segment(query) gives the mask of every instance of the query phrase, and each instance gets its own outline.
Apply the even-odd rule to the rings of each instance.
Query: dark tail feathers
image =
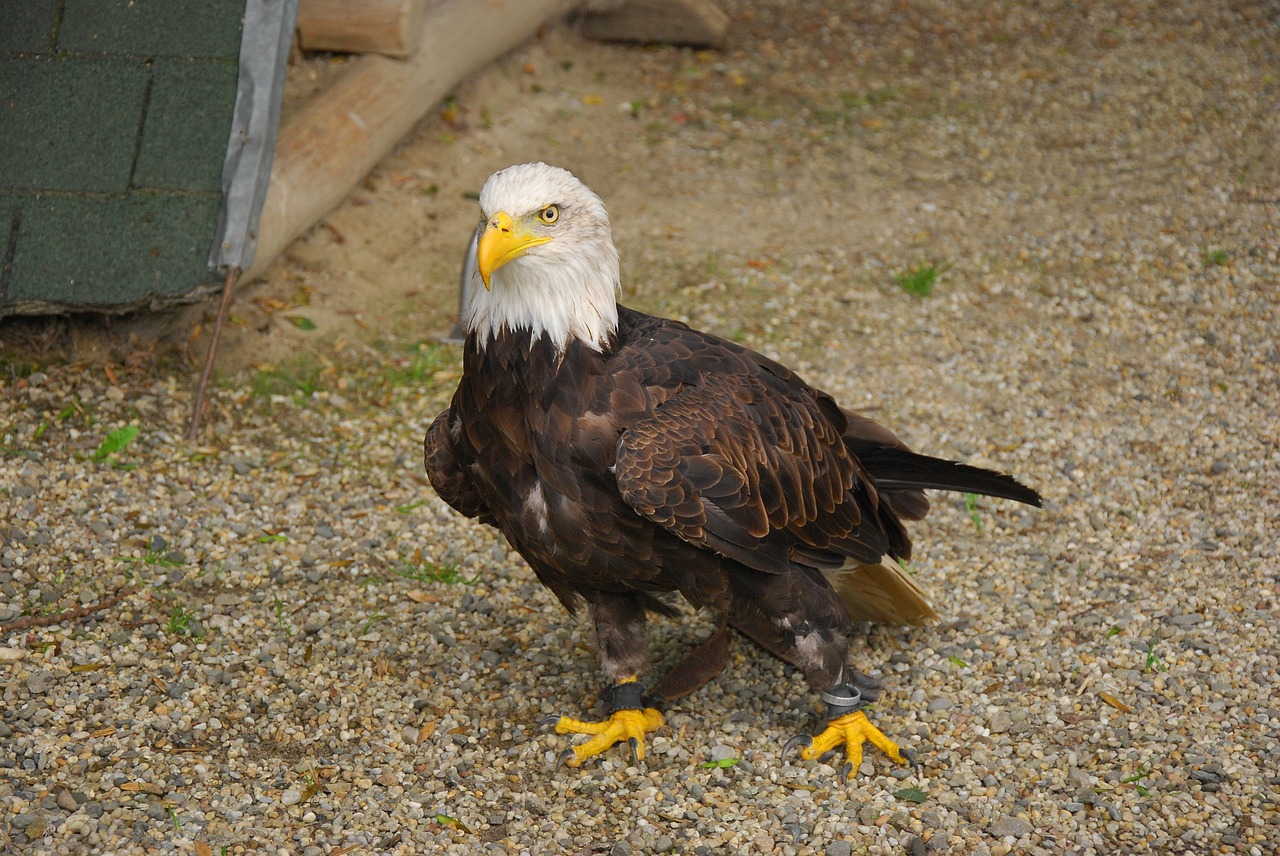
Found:
[[[919,454],[902,449],[879,445],[850,443],[850,447],[873,477],[878,487],[889,492],[909,490],[930,489],[972,493],[1008,499],[1039,507],[1043,506],[1040,494],[1008,475],[995,471]]]

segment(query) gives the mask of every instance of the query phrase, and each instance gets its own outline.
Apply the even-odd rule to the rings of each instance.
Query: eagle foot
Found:
[[[800,746],[800,756],[805,760],[820,760],[841,744],[845,744],[847,761],[840,769],[838,776],[842,783],[861,766],[863,755],[863,744],[869,741],[897,763],[915,765],[913,753],[905,752],[873,724],[861,709],[831,718],[824,731],[815,737],[802,735],[791,738],[784,746],[784,755]]]
[[[579,720],[565,716],[543,718],[541,725],[552,726],[557,734],[571,733],[588,735],[592,738],[559,754],[559,762],[576,768],[587,759],[600,754],[617,743],[625,741],[629,747],[632,763],[637,764],[645,759],[644,735],[663,726],[663,717],[659,711],[644,704],[644,689],[633,676],[601,691],[600,696],[609,714],[608,719],[596,722]]]
[[[569,733],[591,735],[591,740],[565,750],[559,757],[558,761],[572,767],[580,766],[586,759],[599,755],[617,743],[625,741],[628,745],[633,763],[639,763],[645,759],[644,735],[663,726],[663,718],[660,712],[653,708],[627,709],[614,711],[607,720],[595,722],[578,720],[567,716],[559,716],[555,721],[555,733],[562,734]]]

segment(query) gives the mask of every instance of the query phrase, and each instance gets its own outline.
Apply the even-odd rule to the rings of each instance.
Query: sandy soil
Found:
[[[571,26],[557,26],[460,86],[342,204],[239,294],[218,363],[224,374],[349,341],[425,340],[449,330],[456,307],[460,258],[478,211],[473,199],[489,173],[512,163],[541,159],[573,170],[606,199],[624,262],[624,300],[741,334],[761,331],[750,319],[728,319],[702,305],[699,289],[749,288],[752,274],[780,265],[839,269],[842,290],[892,285],[892,274],[924,261],[961,265],[955,276],[975,274],[969,260],[986,258],[1046,272],[1043,245],[1127,215],[1132,206],[1203,188],[1203,165],[1217,169],[1226,198],[1263,204],[1277,167],[1265,129],[1275,120],[1249,111],[1256,92],[1276,83],[1249,63],[1260,36],[1235,38],[1241,21],[1269,24],[1276,15],[1263,3],[1171,18],[1148,33],[1143,9],[1088,6],[1069,15],[952,9],[943,4],[852,4],[815,11],[800,3],[726,4],[734,17],[728,45],[720,51],[610,45],[582,40]],[[160,336],[201,358],[215,307],[212,301],[192,310],[103,322],[78,318],[67,335],[74,359],[111,360]],[[284,113],[318,94],[343,65],[340,56],[311,56],[292,66]],[[1196,96],[1194,90],[1211,78],[1247,80],[1242,90]],[[1206,234],[1220,217],[1188,211]],[[1231,125],[1229,143],[1214,132]]]

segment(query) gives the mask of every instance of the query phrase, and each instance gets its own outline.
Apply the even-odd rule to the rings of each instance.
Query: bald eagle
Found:
[[[845,744],[849,769],[857,769],[865,740],[902,762],[900,749],[869,722],[860,707],[877,696],[878,684],[849,666],[847,629],[853,619],[917,624],[937,617],[922,590],[898,566],[912,551],[903,521],[923,519],[929,507],[923,489],[964,491],[1040,505],[1040,495],[1006,475],[911,452],[891,431],[849,410],[772,359],[710,334],[618,305],[619,260],[602,200],[568,171],[536,162],[504,169],[490,177],[478,198],[482,212],[476,260],[479,280],[464,315],[464,371],[449,408],[433,421],[424,442],[426,472],[439,496],[460,513],[498,528],[570,613],[588,608],[607,686],[601,694],[608,718],[595,722],[553,717],[556,732],[592,735],[560,758],[574,766],[622,741],[642,761],[646,734],[663,725],[656,705],[704,684],[723,666],[727,625],[801,671],[826,705],[827,727],[815,738],[797,737],[806,759]],[[722,631],[649,695],[639,682],[647,667],[646,614],[672,614],[672,592],[720,617]]]

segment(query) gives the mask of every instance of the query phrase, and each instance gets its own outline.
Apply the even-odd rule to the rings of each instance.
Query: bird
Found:
[[[620,304],[620,263],[604,201],[568,170],[538,162],[502,168],[481,189],[475,283],[465,307],[462,375],[448,407],[433,420],[424,439],[424,464],[437,496],[462,515],[497,528],[570,614],[588,613],[604,678],[602,720],[553,714],[545,723],[557,733],[587,736],[558,757],[574,767],[621,744],[643,762],[647,735],[663,727],[662,705],[707,683],[724,666],[729,627],[800,671],[825,707],[825,725],[818,735],[796,734],[783,749],[813,760],[845,746],[841,779],[859,768],[867,741],[901,764],[911,756],[869,721],[863,708],[880,694],[880,683],[849,665],[851,623],[861,620],[911,626],[939,618],[926,593],[905,569],[912,547],[905,524],[926,516],[929,489],[980,494],[1041,506],[1041,495],[1007,474],[913,452],[891,430],[839,403],[780,363],[737,343]],[[659,683],[660,692],[646,692],[648,616],[677,616],[679,598],[719,620],[718,632]]]

